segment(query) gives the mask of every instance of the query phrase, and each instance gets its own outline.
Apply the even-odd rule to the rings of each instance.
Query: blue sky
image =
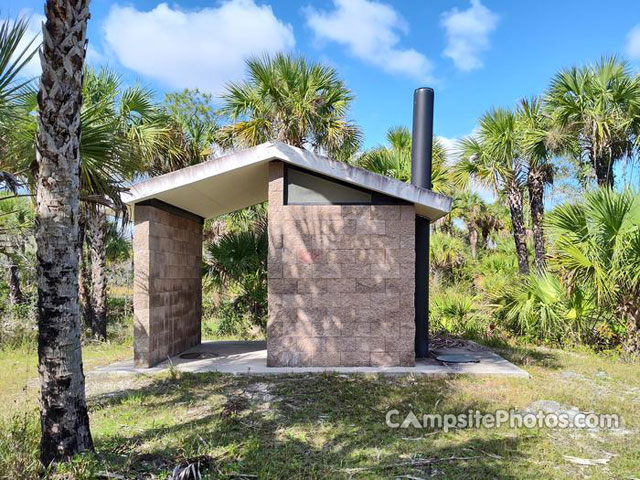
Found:
[[[616,54],[627,57],[637,70],[640,65],[640,6],[637,0],[596,1],[590,0],[562,0],[510,1],[506,0],[404,1],[334,0],[325,1],[263,0],[185,0],[163,3],[151,0],[117,1],[92,0],[89,30],[89,61],[95,65],[106,64],[120,72],[129,83],[138,80],[153,87],[159,94],[187,87],[218,93],[226,81],[242,78],[244,57],[257,54],[290,51],[334,65],[357,97],[350,116],[363,128],[366,147],[383,142],[386,129],[394,125],[410,125],[413,88],[430,85],[436,89],[435,131],[438,135],[451,139],[471,133],[479,116],[492,106],[513,106],[519,98],[543,92],[551,75],[560,68],[597,60],[601,55]],[[42,14],[42,0],[0,0],[1,15],[31,14],[35,33]]]

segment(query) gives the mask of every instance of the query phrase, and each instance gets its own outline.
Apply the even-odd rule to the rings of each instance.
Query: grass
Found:
[[[393,478],[403,475],[418,478],[574,478],[578,477],[635,479],[640,471],[640,369],[638,364],[591,353],[511,346],[500,352],[533,374],[531,379],[492,377],[465,377],[431,378],[323,375],[300,375],[281,377],[248,377],[217,374],[169,374],[161,376],[86,376],[93,436],[98,454],[84,455],[60,467],[56,475],[66,478],[94,478],[102,471],[130,478],[164,478],[176,465],[199,461],[204,478],[277,478]],[[618,432],[534,429],[482,429],[435,432],[413,429],[389,429],[384,422],[388,409],[417,413],[461,413],[473,408],[488,412],[501,408],[523,409],[536,400],[552,400],[587,411],[621,414],[625,427]],[[14,351],[2,356],[0,363],[2,400],[23,401],[9,416],[5,409],[0,444],[0,473],[13,472],[11,478],[27,478],[40,474],[37,467],[37,415],[35,399],[35,351]],[[130,355],[130,345],[91,345],[84,350],[86,370]],[[569,462],[565,456],[609,460],[604,465],[582,466]]]

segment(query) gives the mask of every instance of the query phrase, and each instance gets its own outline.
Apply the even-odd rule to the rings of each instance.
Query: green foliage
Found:
[[[168,128],[168,137],[162,153],[157,155],[148,163],[147,170],[153,175],[159,175],[202,162],[209,158],[214,152],[219,115],[213,106],[213,95],[194,90],[185,89],[181,92],[167,93],[161,108]]]
[[[537,274],[531,274],[522,282],[511,284],[499,297],[500,302],[496,310],[496,315],[506,321],[508,326],[517,334],[531,339],[558,344],[577,343],[585,339],[595,324],[596,319],[593,300],[579,287],[569,291],[556,276],[548,272],[544,272]]]
[[[479,297],[463,291],[456,287],[434,292],[430,301],[430,328],[434,334],[444,333],[476,337],[480,336],[482,331],[484,330],[482,312]]]
[[[266,265],[268,245],[266,216],[260,216],[247,224],[238,226],[219,236],[205,247],[205,278],[208,285],[222,294],[222,302],[217,314],[223,320],[219,326],[219,333],[223,335],[234,335],[246,330],[247,322],[262,329],[266,328],[267,298],[267,278]]]
[[[21,346],[29,346],[35,344],[37,336],[37,323],[35,311],[35,302],[33,298],[29,301],[20,304],[12,305],[7,302],[3,305],[0,305],[0,351],[7,348],[17,348]]]
[[[120,226],[114,221],[108,221],[107,230],[106,259],[110,262],[122,262],[131,258],[132,252],[132,247],[130,239],[125,234]]]
[[[38,420],[37,410],[17,413],[7,418],[0,418],[0,470],[3,478],[9,478],[18,480],[22,479],[27,480],[41,477],[45,471],[39,459],[39,442],[40,426]]]
[[[449,282],[459,280],[463,272],[462,268],[465,262],[467,248],[464,243],[460,238],[447,234],[436,232],[431,235],[430,244],[430,266],[432,274],[438,279]]]
[[[546,107],[555,124],[572,137],[577,153],[574,157],[580,167],[586,164],[590,167],[587,178],[578,178],[585,186],[595,174],[599,185],[613,185],[613,167],[616,162],[632,155],[638,148],[638,130],[640,126],[640,77],[634,74],[627,62],[614,57],[604,57],[593,65],[563,69],[552,78],[550,86],[545,96]],[[579,168],[579,172],[586,172]]]
[[[580,203],[561,205],[548,215],[548,228],[553,240],[553,250],[549,265],[558,271],[571,284],[590,289],[594,294],[599,308],[616,308],[631,297],[636,296],[640,287],[640,195],[631,191],[617,192],[604,188],[587,193]]]
[[[317,63],[310,63],[302,57],[280,54],[271,57],[253,58],[247,61],[248,79],[245,83],[230,83],[222,97],[223,105],[221,112],[229,117],[232,123],[221,128],[217,135],[219,143],[225,148],[254,146],[267,141],[282,141],[301,148],[311,148],[342,160],[350,158],[358,149],[361,135],[359,129],[347,119],[348,109],[354,97],[333,68]]]
[[[411,181],[411,154],[412,142],[410,130],[406,127],[393,127],[388,130],[386,135],[388,146],[380,146],[366,151],[354,161],[355,165],[373,172],[406,182]],[[445,163],[446,159],[446,151],[438,138],[434,137],[433,141],[432,164],[432,190],[442,193],[447,193],[451,187],[451,183]]]

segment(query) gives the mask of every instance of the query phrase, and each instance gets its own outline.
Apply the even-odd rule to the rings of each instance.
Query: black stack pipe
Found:
[[[412,168],[411,183],[419,188],[431,189],[432,154],[433,142],[433,121],[434,93],[433,89],[424,87],[414,90],[413,113],[412,148]],[[428,316],[429,282],[429,255],[430,221],[426,218],[415,215],[415,251],[416,255],[415,274],[415,350],[416,358],[425,358],[428,354]]]

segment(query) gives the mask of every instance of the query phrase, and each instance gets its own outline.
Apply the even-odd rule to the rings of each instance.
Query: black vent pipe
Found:
[[[433,121],[434,91],[430,88],[419,88],[414,91],[413,113],[412,150],[412,166],[411,183],[419,188],[431,189],[432,152],[433,144]],[[415,225],[415,251],[416,255],[415,272],[415,324],[416,328],[415,339],[415,350],[416,358],[425,358],[428,354],[428,314],[429,292],[429,248],[430,222],[427,218],[416,216]]]

